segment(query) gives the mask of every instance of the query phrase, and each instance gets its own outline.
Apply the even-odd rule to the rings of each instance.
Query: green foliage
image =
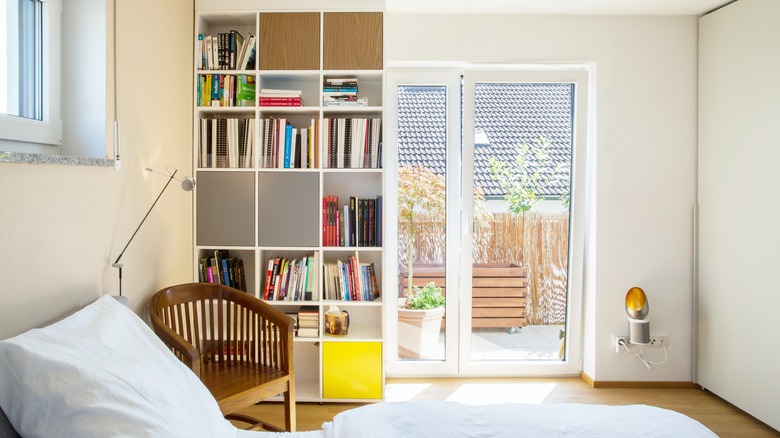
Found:
[[[552,165],[549,151],[550,143],[545,137],[540,137],[531,144],[525,143],[520,146],[516,157],[513,163],[509,164],[492,157],[489,162],[489,170],[491,175],[500,185],[505,193],[505,200],[510,204],[509,208],[510,212],[519,213],[529,211],[537,201],[541,199],[537,192],[549,186],[556,180],[565,177],[562,173],[564,169],[563,164]],[[569,197],[567,193],[560,197],[564,205],[568,205]]]
[[[407,297],[405,308],[413,310],[429,310],[445,306],[445,297],[442,295],[440,287],[436,286],[434,282],[429,282],[427,285],[421,288],[417,286],[414,287],[414,291],[411,295]]]

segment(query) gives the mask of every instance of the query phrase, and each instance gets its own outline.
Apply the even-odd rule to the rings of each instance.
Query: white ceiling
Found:
[[[734,0],[386,0],[386,12],[391,13],[455,13],[466,14],[489,13],[548,14],[626,15],[702,15],[729,3]]]

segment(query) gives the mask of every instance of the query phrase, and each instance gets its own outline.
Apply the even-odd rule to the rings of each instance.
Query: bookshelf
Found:
[[[380,145],[383,114],[383,15],[381,8],[360,11],[251,9],[228,11],[195,6],[193,164],[196,176],[194,226],[196,281],[206,280],[200,262],[221,249],[243,262],[246,290],[292,316],[303,313],[316,316],[317,330],[300,330],[312,322],[300,323],[299,331],[308,335],[294,338],[297,400],[302,401],[375,401],[383,399],[384,375],[383,342],[383,301],[396,295],[385,290],[384,253],[382,246],[383,159]],[[353,271],[343,270],[346,286],[357,293],[372,287],[372,274],[380,297],[372,300],[371,293],[340,300],[325,294],[325,267],[349,260]],[[350,323],[347,336],[331,336],[325,333],[325,312],[335,306],[349,313]],[[351,219],[367,238],[335,242],[327,240],[327,225],[336,225],[346,234]],[[344,79],[358,89],[339,88],[358,104],[331,103],[324,85]],[[340,121],[349,133],[331,140],[325,124]],[[324,208],[323,199],[337,198],[340,214],[336,223]],[[365,210],[343,210],[352,198],[365,201]],[[268,270],[278,264],[279,284],[269,284]],[[328,166],[328,154],[340,151],[341,165]],[[355,160],[344,161],[344,148],[354,144],[362,149],[346,152]],[[253,99],[240,98],[251,88],[255,93]]]

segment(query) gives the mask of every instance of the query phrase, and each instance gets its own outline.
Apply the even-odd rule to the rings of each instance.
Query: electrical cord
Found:
[[[660,365],[665,363],[668,358],[668,353],[666,345],[662,345],[664,349],[664,356],[663,360],[659,362],[655,362],[651,361],[644,355],[643,348],[640,344],[638,350],[632,351],[629,347],[627,343],[622,339],[617,342],[625,348],[626,352],[634,354],[648,369],[652,371],[655,365]]]

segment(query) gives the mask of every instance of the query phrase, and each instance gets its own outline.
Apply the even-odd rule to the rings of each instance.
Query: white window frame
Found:
[[[62,140],[62,125],[60,111],[60,97],[61,57],[60,53],[61,27],[61,0],[41,0],[42,5],[43,25],[42,45],[43,57],[43,97],[42,120],[37,120],[0,113],[0,149],[24,152],[42,152],[31,149],[36,145],[60,145]],[[20,145],[14,142],[24,142]]]

